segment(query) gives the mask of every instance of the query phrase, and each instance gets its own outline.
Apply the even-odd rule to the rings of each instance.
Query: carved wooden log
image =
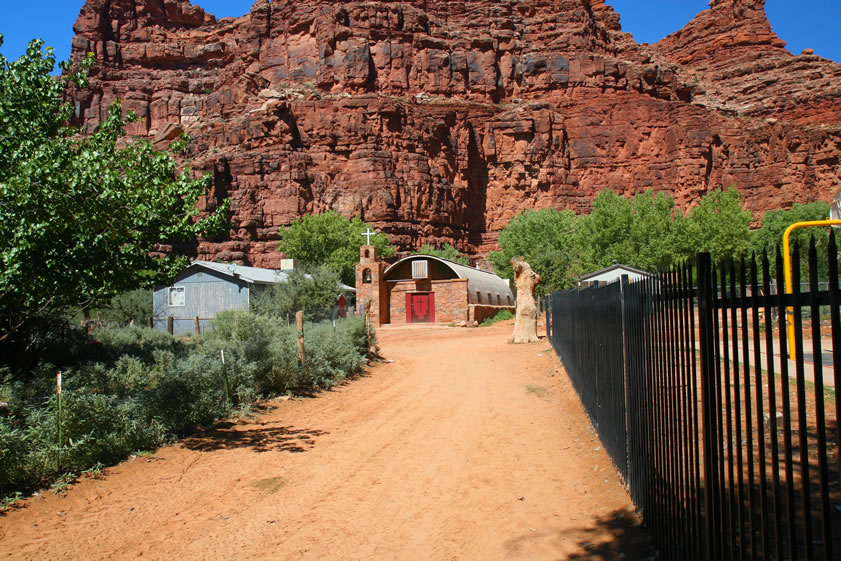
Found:
[[[521,257],[516,257],[511,260],[513,266],[517,291],[517,298],[516,313],[513,336],[513,343],[524,343],[538,341],[537,330],[537,320],[538,312],[534,297],[534,290],[541,279],[539,275],[533,272],[529,264]]]

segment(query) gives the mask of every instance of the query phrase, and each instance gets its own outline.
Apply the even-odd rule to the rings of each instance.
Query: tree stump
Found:
[[[533,272],[529,264],[521,257],[516,257],[511,260],[514,272],[517,294],[516,315],[512,343],[538,342],[537,329],[537,320],[538,312],[534,297],[534,289],[541,279],[539,275]]]

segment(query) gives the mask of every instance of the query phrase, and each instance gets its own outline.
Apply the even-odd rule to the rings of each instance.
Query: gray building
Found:
[[[195,319],[199,318],[201,330],[205,330],[220,311],[240,309],[248,310],[250,306],[250,298],[255,290],[284,281],[288,278],[287,274],[279,270],[266,269],[201,261],[193,261],[177,278],[171,286],[157,288],[154,293],[153,322],[155,328],[164,331],[168,329],[169,318],[173,317],[173,334],[182,334],[193,333],[195,329]]]
[[[628,266],[620,264],[615,264],[604,269],[587,274],[577,279],[578,287],[583,288],[617,282],[625,275],[629,276],[629,282],[634,282],[641,279],[655,276],[651,273]]]

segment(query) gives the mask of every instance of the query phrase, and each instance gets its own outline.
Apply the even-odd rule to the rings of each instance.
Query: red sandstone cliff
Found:
[[[789,54],[766,20],[763,0],[713,0],[711,8],[656,45],[639,45],[619,27],[619,16],[601,0],[406,1],[258,0],[242,18],[217,20],[186,0],[87,0],[75,27],[74,57],[92,50],[98,59],[88,89],[74,93],[83,122],[94,126],[115,98],[142,116],[129,132],[163,141],[183,130],[195,138],[187,160],[194,169],[213,173],[213,189],[205,204],[212,206],[218,197],[231,196],[235,215],[230,239],[187,248],[201,255],[272,267],[280,256],[273,251],[278,229],[302,214],[335,209],[347,215],[360,214],[406,248],[431,241],[452,241],[464,251],[482,253],[494,247],[497,231],[522,209],[552,206],[586,211],[597,192],[610,188],[628,194],[648,188],[667,190],[685,207],[714,187],[735,184],[757,212],[815,199],[826,200],[841,183],[841,65],[814,56]]]

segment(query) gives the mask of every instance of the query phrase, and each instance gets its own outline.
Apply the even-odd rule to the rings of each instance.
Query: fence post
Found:
[[[200,325],[200,320],[198,316],[194,318],[194,325],[195,335],[198,336],[201,334]]]
[[[620,290],[621,324],[622,338],[621,338],[623,361],[623,390],[625,409],[624,415],[625,419],[625,467],[626,479],[625,483],[630,487],[630,481],[632,481],[631,468],[629,435],[631,402],[630,404],[630,379],[629,381],[630,372],[628,346],[628,330],[626,308],[626,296],[629,280],[628,274],[623,274],[620,279]]]
[[[147,317],[146,320],[146,324],[147,328],[151,329],[153,326],[153,318],[151,317]]]
[[[715,502],[719,492],[719,483],[717,479],[717,444],[720,437],[717,433],[716,414],[715,340],[713,319],[714,315],[714,301],[711,257],[710,253],[697,253],[696,258],[698,313],[699,323],[700,365],[703,427],[704,491],[704,505],[706,540],[706,554],[702,557],[711,559],[718,550],[718,535],[721,530],[717,515]]]
[[[305,359],[304,332],[304,312],[299,310],[296,314],[296,325],[298,337],[297,344],[297,357],[299,366],[303,366]]]
[[[551,328],[552,328],[551,321],[551,294],[547,294],[545,297],[545,316],[546,336],[550,344],[552,343]]]
[[[174,335],[174,318],[170,315],[167,319],[167,329],[170,335]]]

